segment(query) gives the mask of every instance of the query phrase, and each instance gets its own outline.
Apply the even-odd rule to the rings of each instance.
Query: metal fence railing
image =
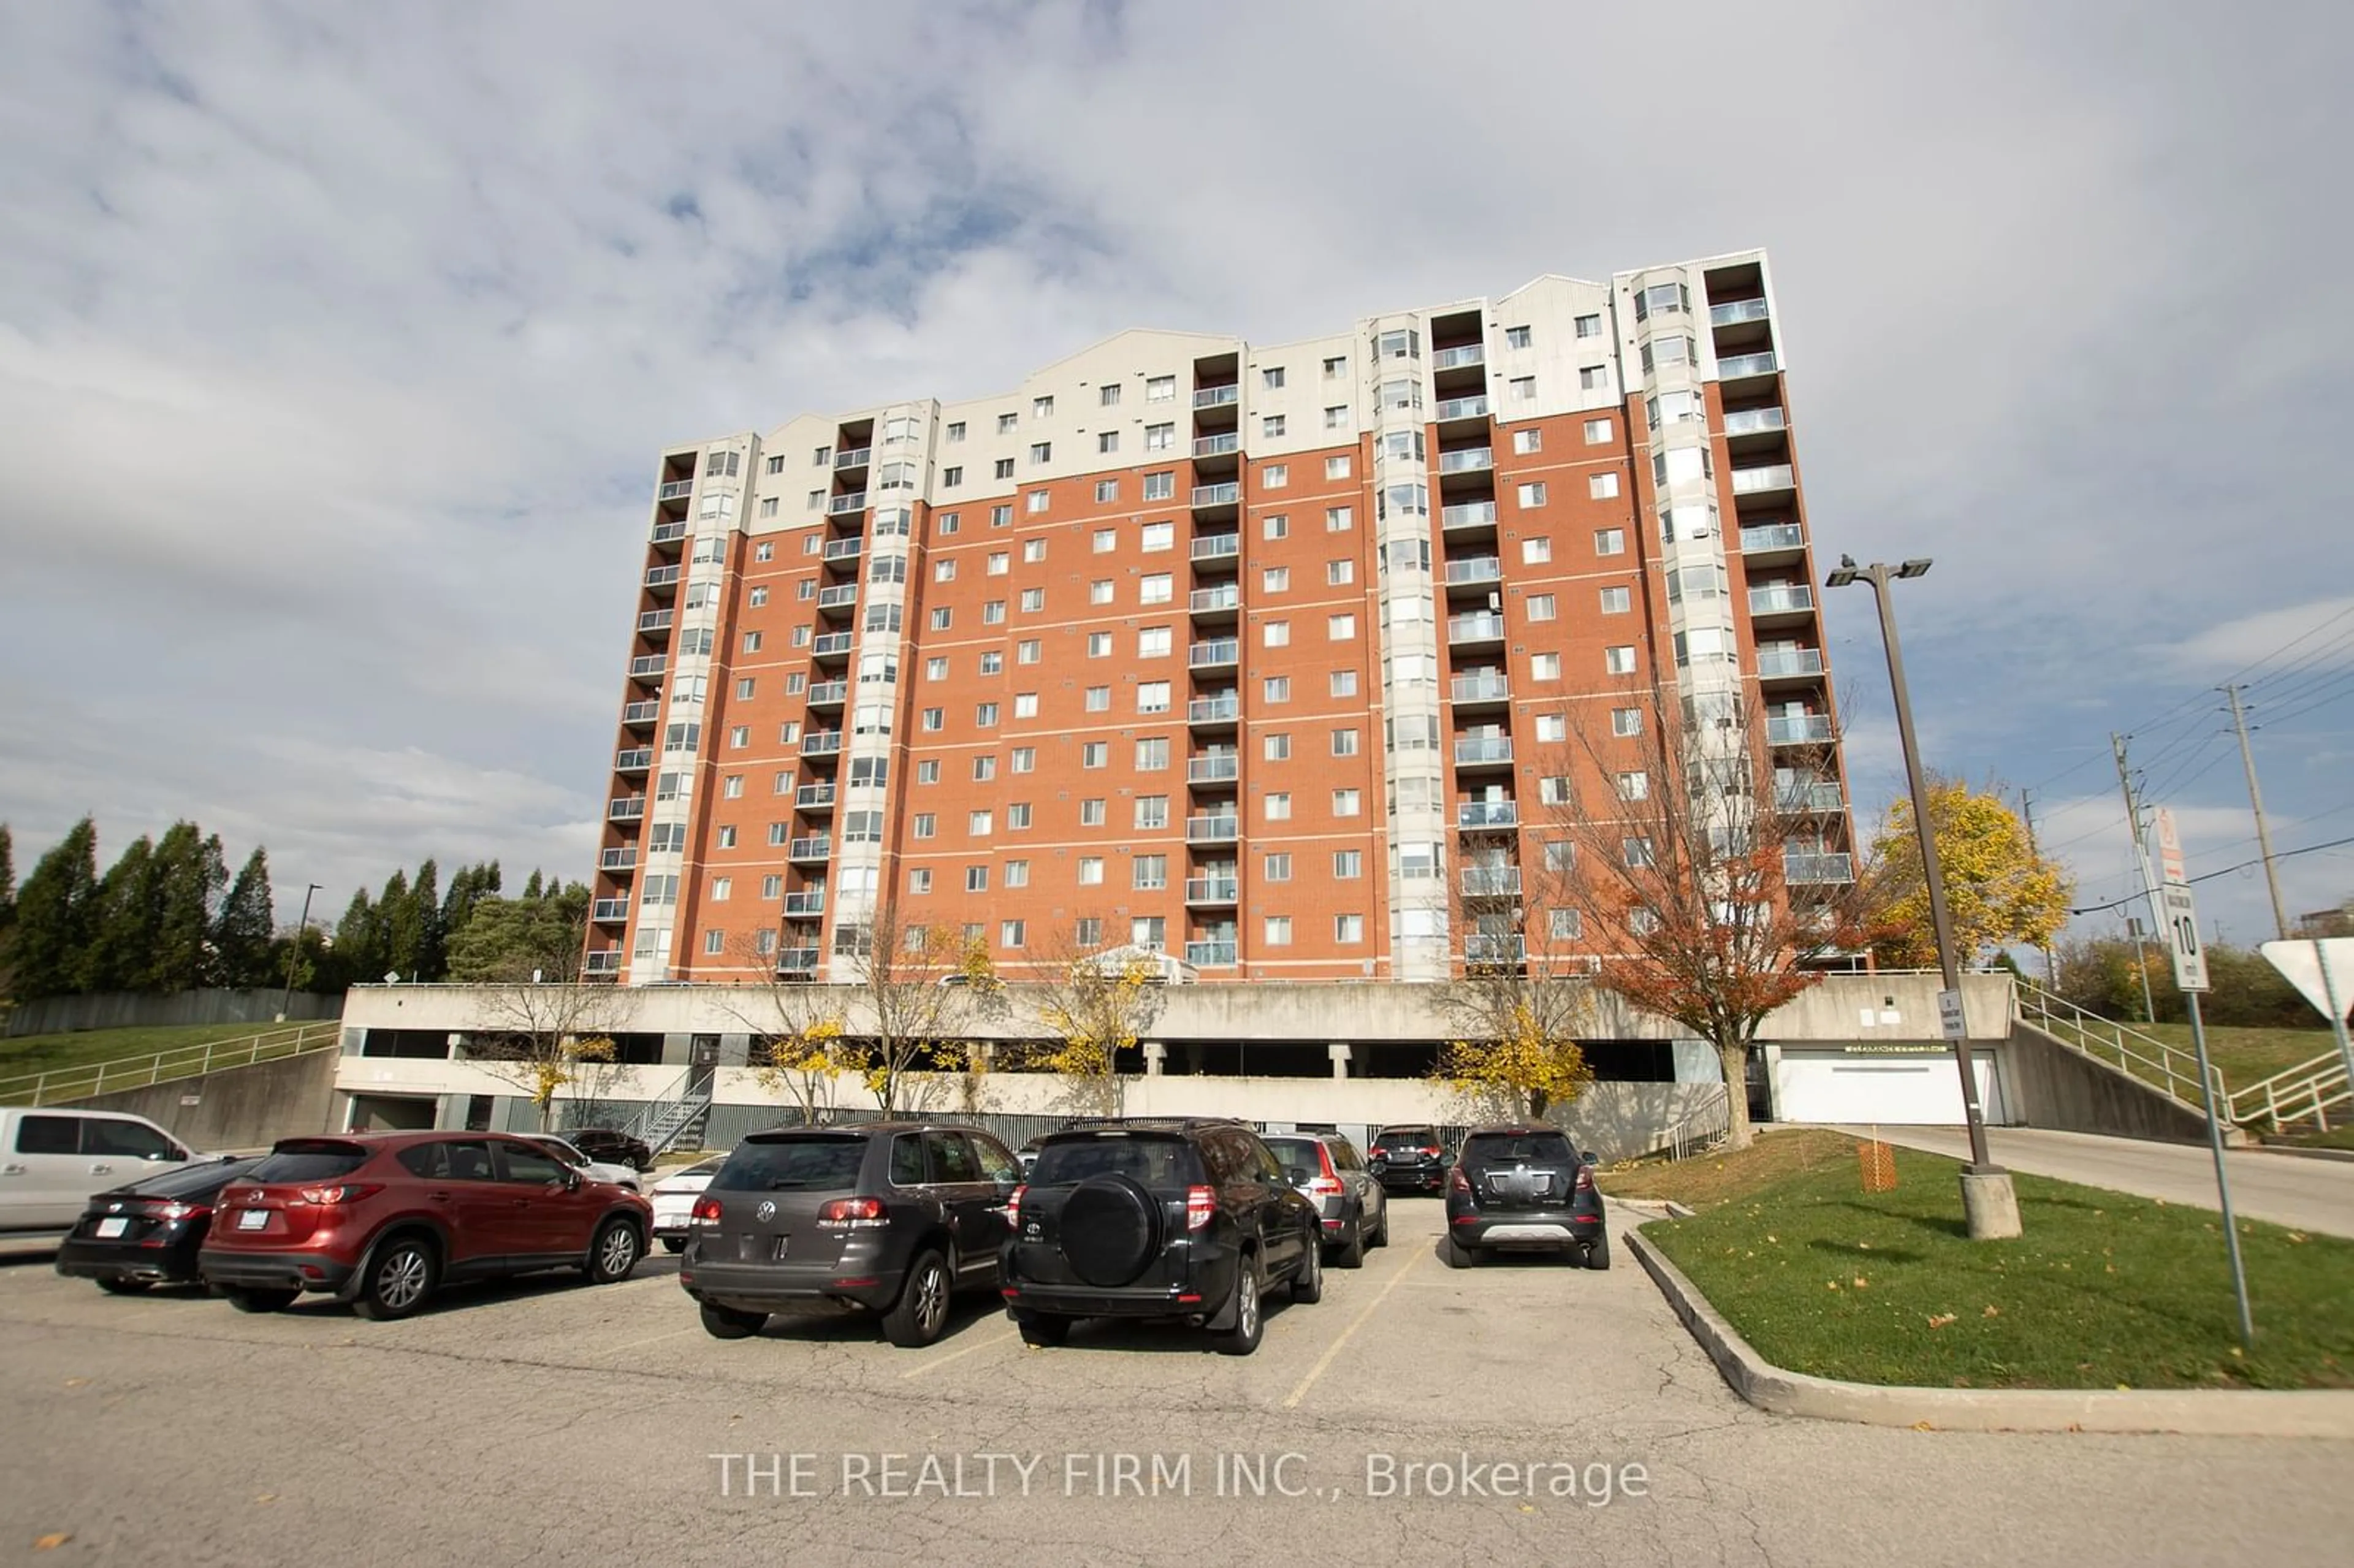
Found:
[[[2019,1019],[2068,1046],[2155,1086],[2192,1110],[2204,1114],[2205,1097],[2201,1091],[2195,1053],[2100,1016],[2022,980],[2015,986]],[[2231,1104],[2221,1072],[2210,1066],[2216,1105],[2221,1107]]]
[[[153,1085],[335,1048],[341,1040],[341,1022],[329,1020],[198,1046],[183,1047],[149,1055],[94,1063],[0,1079],[0,1104],[30,1107],[58,1104]]]

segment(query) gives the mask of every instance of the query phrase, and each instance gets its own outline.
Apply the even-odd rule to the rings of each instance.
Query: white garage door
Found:
[[[1850,1054],[1835,1052],[1795,1052],[1786,1048],[1780,1054],[1776,1081],[1776,1113],[1784,1121],[1882,1125],[1962,1125],[1966,1120],[1956,1065],[1951,1054]],[[1980,1097],[1987,1121],[1999,1125],[2006,1121],[1991,1052],[1974,1056]]]

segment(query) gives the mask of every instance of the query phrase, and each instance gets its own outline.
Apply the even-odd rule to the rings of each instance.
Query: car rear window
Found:
[[[1119,1134],[1097,1135],[1044,1145],[1028,1179],[1034,1185],[1071,1184],[1099,1175],[1122,1174],[1148,1188],[1189,1185],[1198,1180],[1197,1164],[1188,1145],[1181,1139]]]
[[[1435,1128],[1427,1127],[1399,1127],[1383,1129],[1377,1136],[1375,1142],[1386,1146],[1418,1146],[1436,1145],[1439,1141]]]
[[[1312,1174],[1321,1174],[1324,1161],[1318,1140],[1299,1138],[1269,1137],[1264,1139],[1267,1146],[1287,1170],[1297,1167],[1307,1169]]]
[[[868,1142],[863,1138],[813,1137],[746,1141],[732,1153],[711,1181],[712,1188],[731,1191],[774,1191],[778,1190],[850,1191],[855,1188]]]
[[[243,1180],[262,1183],[302,1182],[334,1179],[351,1173],[367,1161],[372,1151],[365,1147],[345,1142],[282,1142],[244,1174]]]
[[[208,1197],[230,1181],[248,1177],[256,1162],[249,1160],[233,1160],[175,1166],[165,1171],[131,1184],[129,1189],[147,1196],[178,1199]]]
[[[1566,1137],[1558,1131],[1527,1134],[1476,1134],[1466,1142],[1465,1161],[1571,1161],[1575,1160]]]

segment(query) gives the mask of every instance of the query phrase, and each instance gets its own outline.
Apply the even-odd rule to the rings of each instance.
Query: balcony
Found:
[[[1736,496],[1753,495],[1791,491],[1795,486],[1795,471],[1791,464],[1776,464],[1748,468],[1735,468],[1730,472],[1731,489]]]
[[[1750,588],[1748,591],[1749,609],[1752,616],[1784,615],[1811,612],[1816,608],[1811,586],[1802,584],[1775,584]]]
[[[1230,383],[1224,386],[1199,387],[1192,395],[1191,406],[1195,409],[1214,408],[1237,404],[1239,400],[1239,385]]]
[[[1500,614],[1490,611],[1451,616],[1447,622],[1447,639],[1451,647],[1477,643],[1500,641],[1505,636],[1504,620]]]
[[[858,599],[859,587],[856,583],[836,585],[822,588],[816,597],[816,605],[821,613],[832,614],[847,613],[854,609]]]
[[[1486,396],[1473,396],[1439,400],[1436,406],[1436,421],[1442,425],[1453,422],[1484,419],[1490,415],[1490,401]]]
[[[1187,906],[1231,906],[1238,901],[1239,879],[1233,874],[1188,878],[1184,886],[1184,899]]]
[[[622,846],[608,848],[601,851],[599,860],[599,871],[607,873],[622,873],[633,871],[637,861],[637,853],[634,847]]]
[[[1514,829],[1517,825],[1517,804],[1512,801],[1469,801],[1458,804],[1458,829],[1469,832],[1499,829]]]
[[[621,711],[620,721],[625,727],[641,728],[652,726],[658,720],[661,704],[658,700],[641,700],[627,703]]]
[[[840,708],[846,701],[850,683],[843,678],[813,683],[809,687],[806,695],[807,705],[811,708]]]
[[[1242,601],[1239,585],[1231,581],[1214,586],[1192,590],[1189,599],[1189,611],[1198,617],[1227,618],[1238,613]]]
[[[1492,556],[1449,559],[1445,567],[1445,582],[1449,588],[1469,587],[1482,587],[1500,582],[1502,575],[1500,558]]]
[[[1232,968],[1237,963],[1237,942],[1230,940],[1187,941],[1185,951],[1186,961],[1198,968]]]
[[[643,581],[648,589],[659,592],[673,588],[680,579],[683,568],[677,564],[669,564],[650,568],[646,573]]]
[[[1235,505],[1239,501],[1239,482],[1230,481],[1215,483],[1197,485],[1191,490],[1190,503],[1194,510]]]
[[[1239,837],[1239,816],[1232,814],[1189,817],[1186,821],[1186,839],[1189,843],[1214,843],[1237,842]]]
[[[584,957],[583,974],[587,976],[611,976],[620,973],[621,955],[620,948],[602,948],[589,951]]]
[[[830,782],[801,785],[796,788],[794,805],[797,810],[816,813],[830,811],[834,808],[837,799],[837,786]]]
[[[822,558],[825,563],[857,562],[864,553],[864,538],[854,537],[830,539],[822,546]]]
[[[1739,531],[1740,550],[1746,555],[1759,555],[1802,550],[1805,542],[1802,528],[1795,523],[1776,523],[1745,526]]]
[[[641,796],[611,799],[609,803],[609,820],[615,821],[636,821],[644,818],[647,798]]]
[[[1239,694],[1227,692],[1189,701],[1187,711],[1187,722],[1191,725],[1212,726],[1232,726],[1239,720]]]
[[[650,537],[652,544],[657,546],[673,546],[684,539],[690,531],[689,524],[679,521],[659,523],[652,528]]]
[[[837,631],[821,634],[813,641],[812,654],[819,659],[837,659],[846,657],[852,650],[854,635],[852,631]]]
[[[1497,521],[1497,504],[1493,500],[1443,505],[1440,512],[1442,529],[1450,533],[1460,531],[1492,532]]]
[[[1827,667],[1820,649],[1804,648],[1800,649],[1772,649],[1760,651],[1756,657],[1756,673],[1761,680],[1819,677],[1824,674]]]
[[[1235,533],[1222,533],[1196,536],[1189,543],[1190,558],[1196,562],[1237,558],[1240,552],[1239,535]]]
[[[1491,471],[1494,465],[1491,447],[1480,447],[1443,452],[1438,456],[1437,471],[1442,475]]]
[[[1731,381],[1775,375],[1777,370],[1776,355],[1769,352],[1723,357],[1717,362],[1720,381]]]
[[[668,609],[642,612],[638,618],[636,629],[640,635],[656,639],[666,638],[673,626],[674,612]]]
[[[1824,885],[1850,884],[1854,881],[1851,854],[1841,853],[1812,853],[1785,851],[1785,882],[1793,885]]]
[[[791,838],[788,846],[788,859],[796,862],[825,861],[831,856],[831,837],[829,833],[811,836]]]
[[[1231,753],[1219,753],[1192,758],[1188,760],[1187,774],[1189,783],[1231,782],[1239,779],[1239,755]]]
[[[1510,697],[1509,677],[1500,673],[1480,673],[1453,677],[1450,687],[1451,697],[1458,705],[1508,701]]]
[[[790,893],[784,895],[783,915],[789,918],[811,918],[822,916],[827,893],[821,888]]]
[[[1836,738],[1831,718],[1825,715],[1775,715],[1768,718],[1766,727],[1769,745],[1778,747],[1829,744]]]
[[[1212,640],[1190,644],[1188,652],[1188,668],[1198,669],[1233,666],[1238,662],[1239,639],[1227,638]]]
[[[1430,362],[1433,372],[1442,372],[1464,367],[1482,366],[1485,362],[1484,344],[1471,344],[1437,351],[1434,353]]]
[[[1241,437],[1236,430],[1196,438],[1192,443],[1190,455],[1198,460],[1238,454],[1241,450]]]
[[[838,471],[863,469],[868,466],[872,453],[872,447],[858,447],[839,451],[833,461],[833,467]]]
[[[1476,865],[1463,868],[1460,874],[1460,886],[1464,896],[1479,898],[1519,897],[1522,892],[1522,868],[1516,865]]]
[[[1780,406],[1725,413],[1723,423],[1723,433],[1729,438],[1742,436],[1782,432],[1787,429],[1787,413]]]
[[[1776,783],[1775,797],[1777,809],[1785,813],[1808,815],[1837,814],[1846,810],[1841,786],[1834,780],[1816,781]]]
[[[619,750],[616,755],[615,770],[620,773],[643,773],[650,768],[653,755],[652,747],[634,747]]]
[[[827,511],[830,516],[862,513],[865,508],[867,500],[866,492],[860,491],[835,495],[828,501]]]
[[[1513,761],[1513,746],[1511,736],[1458,737],[1454,743],[1454,759],[1458,768],[1497,766],[1508,766]]]
[[[599,924],[611,924],[627,923],[630,900],[626,898],[606,898],[593,901],[591,920]]]
[[[1761,297],[1712,305],[1709,315],[1712,327],[1723,327],[1766,320],[1768,316],[1767,301]]]
[[[781,948],[778,955],[777,972],[781,976],[809,977],[813,975],[818,966],[820,954],[816,947]]]
[[[1470,934],[1466,936],[1464,956],[1467,968],[1490,969],[1520,967],[1525,963],[1525,938],[1520,936]]]
[[[804,732],[800,742],[800,752],[806,757],[836,756],[842,750],[843,737],[841,730]]]
[[[637,655],[629,662],[628,673],[632,680],[658,680],[667,668],[667,657],[662,654]]]
[[[663,482],[658,489],[657,497],[660,502],[687,499],[691,494],[694,487],[693,480],[682,480]]]

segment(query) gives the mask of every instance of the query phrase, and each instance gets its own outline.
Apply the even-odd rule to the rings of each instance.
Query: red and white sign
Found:
[[[2161,808],[2156,812],[2156,832],[2160,882],[2168,885],[2184,885],[2188,883],[2181,847],[2171,810]]]

